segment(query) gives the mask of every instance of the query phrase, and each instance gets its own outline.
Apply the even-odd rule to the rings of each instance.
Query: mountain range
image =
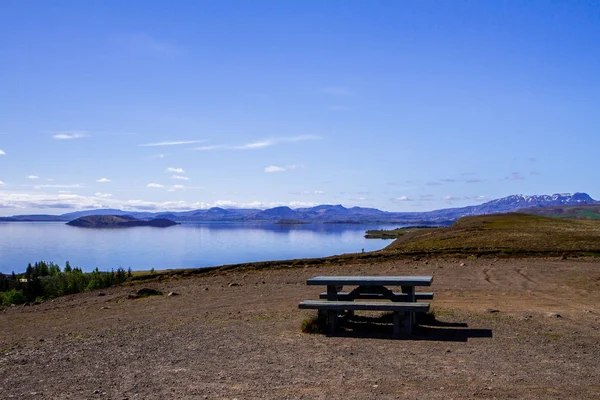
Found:
[[[10,217],[0,217],[0,221],[17,222],[22,221],[70,221],[81,217],[93,215],[109,215],[128,216],[139,219],[149,219],[164,218],[179,222],[276,222],[282,220],[300,222],[333,223],[387,223],[410,224],[449,225],[458,219],[465,216],[512,212],[526,209],[559,206],[577,206],[600,203],[585,193],[576,193],[572,194],[536,195],[514,195],[489,201],[479,205],[422,212],[388,212],[373,208],[355,207],[347,208],[341,205],[321,205],[313,207],[292,209],[284,206],[264,210],[258,209],[212,208],[178,212],[134,212],[115,209],[101,209],[81,211],[57,215],[17,215]]]

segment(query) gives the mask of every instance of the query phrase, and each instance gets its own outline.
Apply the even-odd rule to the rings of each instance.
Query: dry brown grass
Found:
[[[451,227],[418,231],[399,238],[386,249],[407,253],[439,253],[484,254],[489,253],[524,254],[571,254],[575,253],[586,254],[600,254],[600,222],[594,221],[558,219],[518,213],[503,214],[469,217],[463,218]]]

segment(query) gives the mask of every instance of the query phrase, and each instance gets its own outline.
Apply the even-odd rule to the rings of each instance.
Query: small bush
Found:
[[[21,290],[17,290],[13,288],[9,291],[2,294],[2,303],[5,305],[18,304],[22,304],[26,302],[27,300],[25,296]]]
[[[310,316],[303,320],[301,326],[301,331],[304,333],[313,334],[322,333],[326,332],[326,318],[324,313],[317,313]]]

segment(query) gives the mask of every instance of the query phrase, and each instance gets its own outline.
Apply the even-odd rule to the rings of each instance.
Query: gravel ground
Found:
[[[228,272],[188,278],[172,278],[65,297],[34,306],[6,308],[0,312],[0,399],[164,399],[168,398],[231,399],[477,399],[600,398],[600,262],[592,259],[480,259],[428,259],[377,263]],[[305,280],[313,275],[434,275],[432,305],[438,322],[421,328],[411,339],[391,340],[386,332],[345,333],[337,337],[300,333],[300,324],[311,313],[297,309],[298,301],[317,298],[323,288],[306,286]],[[128,295],[145,286],[180,295],[128,299]]]

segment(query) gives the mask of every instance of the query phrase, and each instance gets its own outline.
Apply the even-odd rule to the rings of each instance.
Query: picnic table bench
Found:
[[[408,334],[412,333],[416,321],[415,312],[428,312],[430,303],[420,302],[416,300],[433,299],[433,293],[416,293],[415,286],[430,286],[433,280],[432,276],[318,276],[307,280],[307,285],[327,285],[327,292],[321,293],[319,297],[325,300],[310,300],[302,301],[299,305],[299,309],[314,309],[327,312],[327,320],[329,332],[333,334],[337,331],[338,313],[345,311],[351,313],[356,310],[379,311],[392,311],[394,318],[394,334],[399,336],[401,315],[404,314],[405,327]],[[401,286],[401,292],[393,292],[386,286]],[[357,286],[351,291],[342,293],[343,286]],[[362,300],[385,300],[375,302]]]

